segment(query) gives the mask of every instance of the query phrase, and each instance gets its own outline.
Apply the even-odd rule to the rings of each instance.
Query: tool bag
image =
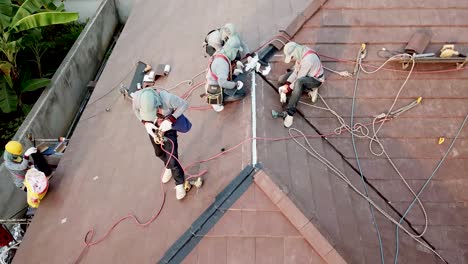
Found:
[[[220,86],[216,86],[210,85],[207,89],[207,102],[208,104],[221,105],[223,102],[223,92],[221,87]]]

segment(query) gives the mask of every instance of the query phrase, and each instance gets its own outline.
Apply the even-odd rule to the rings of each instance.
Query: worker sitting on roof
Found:
[[[215,52],[220,51],[224,45],[228,42],[230,37],[235,37],[239,39],[242,50],[240,54],[241,58],[242,57],[246,56],[249,52],[247,45],[243,42],[236,30],[234,24],[228,23],[222,27],[218,29],[213,30],[208,33],[203,44],[206,52],[209,56],[213,56]]]
[[[33,147],[30,148],[25,151],[24,155],[22,155],[23,147],[21,143],[17,141],[10,141],[6,144],[3,157],[5,166],[11,174],[14,184],[19,188],[26,190],[24,184],[25,176],[27,172],[30,168],[34,167],[45,174],[45,176],[49,178],[52,174],[52,170],[44,157],[41,153],[37,151],[37,148]]]
[[[295,60],[295,64],[293,70],[279,77],[279,83],[280,87],[278,89],[280,96],[280,102],[284,104],[287,100],[287,95],[290,95],[286,111],[287,114],[283,123],[285,127],[289,128],[293,122],[293,115],[295,114],[297,105],[304,91],[307,91],[313,103],[316,102],[318,94],[318,88],[324,81],[324,71],[320,59],[315,51],[305,46],[293,42],[289,42],[284,46],[285,62],[288,63]]]
[[[178,149],[177,132],[185,133],[189,131],[191,127],[191,123],[183,114],[188,107],[188,103],[183,99],[164,90],[158,91],[151,88],[146,88],[131,94],[133,101],[133,110],[138,119],[144,124],[157,157],[163,161],[166,166],[166,168],[161,179],[163,183],[167,183],[173,176],[175,181],[176,198],[180,200],[184,198],[186,194],[184,187],[184,183],[185,177],[183,169],[178,161]]]
[[[239,39],[235,36],[230,38],[221,50],[213,55],[209,60],[206,78],[206,83],[205,87],[207,96],[207,101],[213,108],[217,112],[221,112],[224,108],[223,104],[226,102],[231,102],[243,99],[246,95],[244,84],[241,80],[246,77],[241,68],[231,69],[236,67],[235,60],[236,58],[241,57],[239,55],[242,51]]]

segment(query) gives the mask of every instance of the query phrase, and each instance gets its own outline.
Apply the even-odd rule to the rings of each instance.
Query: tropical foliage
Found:
[[[63,4],[56,6],[53,0],[28,0],[24,1],[0,0],[0,28],[1,32],[0,41],[0,71],[2,75],[0,78],[0,109],[5,113],[15,112],[20,109],[27,113],[31,106],[23,104],[22,97],[24,93],[31,92],[42,88],[48,85],[50,80],[42,78],[41,59],[45,52],[50,47],[42,43],[42,28],[46,26],[69,23],[78,19],[78,13],[70,12],[65,12]],[[29,69],[22,70],[17,63],[18,54],[27,48],[34,54],[34,61],[38,68],[38,78],[30,79],[32,75]]]

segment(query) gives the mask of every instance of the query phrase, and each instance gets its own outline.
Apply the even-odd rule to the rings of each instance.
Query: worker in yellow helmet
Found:
[[[48,177],[52,175],[52,170],[42,154],[37,152],[37,148],[33,147],[27,149],[23,155],[23,147],[21,143],[17,141],[10,141],[6,144],[3,157],[5,166],[11,173],[14,184],[19,188],[24,189],[23,182],[27,171],[34,165],[37,169],[41,171]]]

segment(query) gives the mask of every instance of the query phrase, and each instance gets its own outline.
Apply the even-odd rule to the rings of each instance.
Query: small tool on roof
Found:
[[[448,58],[456,56],[463,57],[467,57],[459,52],[460,51],[455,50],[455,45],[453,44],[446,44],[445,46],[444,44],[442,48],[441,48],[439,57],[444,58]]]
[[[359,64],[358,62],[366,57],[367,53],[366,44],[364,43],[362,43],[356,59],[356,62],[355,67],[353,71],[353,76],[356,75],[356,74],[358,70]]]
[[[272,117],[276,119],[277,118],[285,118],[287,115],[287,113],[283,111],[284,112],[280,112],[273,110],[272,111]]]

